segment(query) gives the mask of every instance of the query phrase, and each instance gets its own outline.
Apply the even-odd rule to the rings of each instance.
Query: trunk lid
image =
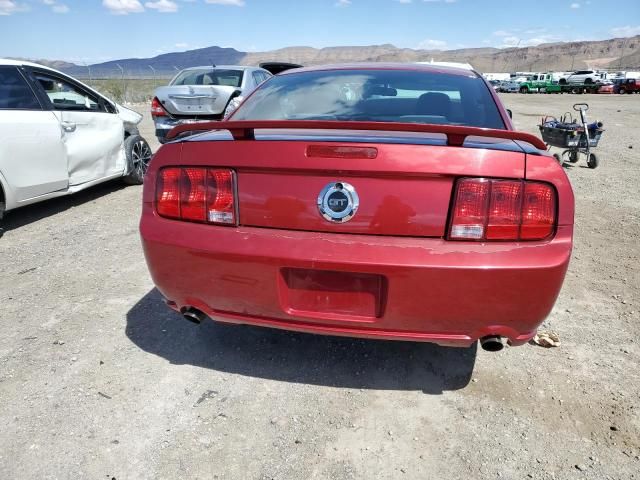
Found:
[[[183,143],[182,164],[233,168],[237,173],[237,191],[239,222],[244,226],[322,232],[397,236],[440,237],[445,236],[450,202],[455,179],[461,176],[482,176],[506,178],[524,178],[525,154],[513,140],[500,140],[460,147],[446,146],[444,140],[423,144],[385,143],[383,139],[374,143],[338,141],[340,136],[332,133],[333,141],[319,141],[308,134],[292,135],[280,131],[267,142],[256,134],[256,141],[224,141],[222,132]],[[337,183],[351,186],[357,194],[360,204],[352,218],[344,222],[326,220],[318,205],[323,190]],[[296,140],[278,140],[284,137]],[[218,140],[206,141],[216,136]]]
[[[175,85],[156,88],[155,95],[162,105],[170,114],[183,116],[214,115],[223,114],[226,107],[233,93],[240,90],[236,87],[216,85]]]

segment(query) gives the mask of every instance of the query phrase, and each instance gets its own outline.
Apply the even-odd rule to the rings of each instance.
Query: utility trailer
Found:
[[[598,93],[598,89],[603,85],[602,83],[588,84],[561,84],[557,82],[553,82],[553,83],[545,87],[545,93],[558,93],[562,94],[566,93],[581,94],[593,94]]]

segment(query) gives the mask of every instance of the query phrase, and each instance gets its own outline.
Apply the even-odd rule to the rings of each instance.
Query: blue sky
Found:
[[[163,53],[215,45],[230,46],[242,51],[260,51],[300,45],[317,47],[390,43],[400,47],[443,49],[492,46],[497,47],[535,45],[543,42],[599,39],[640,34],[640,2],[636,0],[606,3],[595,0],[528,0],[524,2],[476,0],[64,0],[0,0],[0,56],[58,59],[91,63],[127,57],[150,57]]]

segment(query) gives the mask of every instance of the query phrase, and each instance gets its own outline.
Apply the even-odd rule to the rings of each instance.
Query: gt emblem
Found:
[[[353,186],[347,183],[341,182],[332,182],[324,187],[318,196],[317,203],[320,214],[327,220],[332,222],[341,223],[349,221],[355,214],[359,206],[359,198]]]

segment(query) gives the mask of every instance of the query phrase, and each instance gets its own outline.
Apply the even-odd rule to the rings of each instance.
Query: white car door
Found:
[[[69,180],[69,185],[73,186],[123,173],[125,169],[124,134],[124,126],[114,107],[99,96],[69,78],[52,72],[33,69],[32,74],[36,81],[47,95],[54,113],[58,120],[62,131],[62,139],[66,154]]]
[[[59,122],[53,112],[43,107],[29,84],[17,66],[0,66],[0,171],[7,189],[7,208],[13,208],[21,202],[59,190],[67,190],[68,178],[67,164]]]

